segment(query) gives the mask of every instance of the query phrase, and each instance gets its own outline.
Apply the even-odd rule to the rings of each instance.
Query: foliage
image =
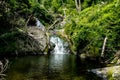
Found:
[[[35,17],[39,18],[39,19],[44,25],[51,24],[53,19],[52,15],[47,12],[41,5],[41,3],[40,3],[36,0],[24,0],[26,1],[20,0],[2,0],[4,1],[0,1],[0,23],[1,27],[0,28],[0,32],[1,34],[11,30],[12,28],[14,29],[16,27],[25,27],[22,25],[26,25],[25,24],[27,21],[30,15],[34,15]],[[22,24],[19,24],[19,23],[21,20],[25,22]]]
[[[98,4],[85,9],[79,14],[78,14],[74,12],[73,13],[69,15],[73,17],[68,17],[66,26],[65,30],[66,32],[70,37],[72,41],[73,45],[73,49],[79,53],[83,52],[85,51],[86,53],[93,54],[93,53],[96,54],[101,55],[97,53],[100,53],[101,51],[101,50],[105,36],[109,37],[108,38],[106,46],[107,53],[110,53],[110,51],[114,51],[119,49],[120,47],[120,43],[119,39],[120,39],[119,35],[120,31],[119,32],[120,26],[119,28],[120,22],[120,7],[119,3],[116,7],[116,0],[107,4]]]

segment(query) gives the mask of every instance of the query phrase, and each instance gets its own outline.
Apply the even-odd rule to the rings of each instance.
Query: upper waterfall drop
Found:
[[[37,28],[38,27],[43,31],[45,31],[45,27],[44,26],[37,17],[36,19],[35,17],[36,23]]]
[[[65,41],[61,39],[57,36],[53,36],[50,38],[50,42],[52,42],[55,46],[54,50],[51,52],[54,54],[68,54],[69,52],[68,48],[67,50],[68,44],[67,42],[63,42]]]

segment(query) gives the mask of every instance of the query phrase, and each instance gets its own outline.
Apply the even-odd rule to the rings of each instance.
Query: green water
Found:
[[[6,73],[7,77],[6,76],[6,80],[102,80],[102,79],[98,77],[94,74],[87,72],[88,69],[97,67],[99,66],[95,66],[97,65],[93,63],[95,62],[82,62],[79,57],[75,56],[76,55],[66,54],[53,54],[49,55],[34,56],[24,57],[20,57],[12,59],[11,59],[9,67]]]

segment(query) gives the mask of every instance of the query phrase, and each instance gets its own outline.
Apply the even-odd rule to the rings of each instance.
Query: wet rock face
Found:
[[[45,50],[48,45],[48,41],[47,37],[46,32],[42,31],[40,28],[36,27],[28,27],[27,29],[28,35],[34,38],[37,43],[38,41],[38,44],[37,44],[40,50],[43,51]]]

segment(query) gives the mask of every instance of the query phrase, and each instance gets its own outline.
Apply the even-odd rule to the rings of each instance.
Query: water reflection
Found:
[[[49,60],[50,65],[48,66],[52,69],[56,69],[59,70],[63,68],[64,64],[63,63],[65,62],[64,55],[58,55],[60,54],[56,55],[50,56],[50,62]]]
[[[9,70],[8,70],[6,79],[9,80],[103,80],[99,78],[93,74],[86,72],[85,65],[83,66],[85,67],[81,67],[82,65],[80,59],[74,55],[68,54],[54,54],[50,55],[36,56],[31,57],[33,56],[19,58],[13,59],[10,64]]]

